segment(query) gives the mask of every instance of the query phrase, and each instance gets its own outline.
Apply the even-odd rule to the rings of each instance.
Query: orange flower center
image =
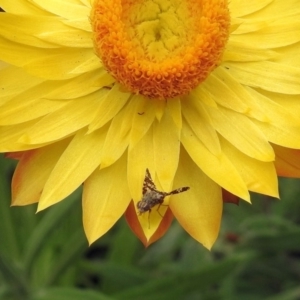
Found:
[[[91,20],[94,33],[94,42],[95,50],[108,72],[131,93],[144,95],[149,98],[168,99],[187,94],[201,83],[219,63],[229,35],[230,19],[227,0],[95,0],[91,14]]]

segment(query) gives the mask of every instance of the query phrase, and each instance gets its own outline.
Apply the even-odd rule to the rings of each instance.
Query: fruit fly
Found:
[[[148,211],[149,211],[149,214],[148,219],[149,219],[151,211],[151,209],[158,204],[157,211],[161,217],[164,217],[160,214],[159,209],[162,204],[163,206],[164,198],[167,196],[178,194],[186,191],[190,189],[190,187],[182,187],[177,189],[170,192],[166,192],[158,191],[151,177],[151,175],[148,169],[146,169],[146,173],[143,185],[143,192],[142,190],[143,195],[142,199],[138,202],[137,203],[137,209],[140,215]]]

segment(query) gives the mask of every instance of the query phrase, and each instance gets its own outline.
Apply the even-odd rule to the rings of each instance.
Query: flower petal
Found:
[[[129,142],[130,132],[131,128],[131,124],[134,114],[136,105],[135,101],[129,101],[127,105],[114,117],[109,127],[105,141],[103,147],[101,158],[101,168],[104,168],[112,164],[121,157],[124,152],[128,146]]]
[[[78,98],[84,96],[86,96],[98,90],[103,87],[114,83],[114,79],[102,68],[92,71],[88,71],[83,74],[81,74],[74,78],[62,81],[55,81],[54,84],[55,87],[50,86],[51,82],[47,81],[47,84],[51,87],[49,93],[45,93],[48,99],[66,100],[70,100]]]
[[[32,15],[42,15],[49,16],[49,13],[41,9],[40,9],[31,3],[28,2],[23,0],[13,0],[15,1],[7,0],[1,0],[1,7],[5,12],[12,13],[18,15],[25,15],[23,14]],[[17,7],[18,9],[15,8]]]
[[[149,100],[143,97],[139,96],[134,96],[133,98],[136,103],[136,111],[133,117],[132,124],[132,128],[130,136],[130,145],[129,149],[130,149],[134,148],[136,144],[140,141],[149,129],[152,124],[153,124],[155,117],[155,108]]]
[[[126,208],[125,217],[126,219],[128,224],[133,232],[141,241],[144,245],[146,247],[148,242],[145,235],[143,230],[138,219],[136,212],[135,205],[133,201],[131,201],[127,209]]]
[[[183,100],[182,105],[182,113],[185,118],[185,122],[189,125],[198,139],[204,143],[205,147],[215,155],[221,154],[221,149],[219,140],[218,135],[215,129],[212,125],[210,118],[201,101],[201,100],[192,95]]]
[[[260,62],[250,62],[244,63],[240,62],[238,63],[224,62],[224,64],[229,70],[232,76],[238,79],[240,83],[241,83],[247,86],[256,87],[270,91],[286,94],[300,94],[300,69],[296,68],[292,66],[268,61],[262,61]]]
[[[225,107],[237,112],[244,113],[248,111],[249,107],[242,100],[236,92],[231,86],[225,84],[224,81],[219,78],[212,73],[211,73],[207,80],[201,84],[200,88],[205,92],[210,95],[214,102]]]
[[[84,229],[90,244],[92,243],[108,231],[122,215],[124,213],[130,202],[130,195],[126,178],[126,164],[127,166],[126,156],[124,155],[114,164],[104,169],[96,169],[92,175],[87,179],[84,185],[83,198],[83,219]]]
[[[300,147],[300,138],[299,140],[300,132],[300,127],[284,126],[280,124],[274,125],[276,124],[264,123],[260,122],[256,120],[253,120],[253,121],[270,142],[280,145],[284,147],[287,147],[299,149]]]
[[[257,91],[250,87],[246,87],[241,84],[231,75],[229,71],[224,68],[220,67],[213,72],[227,85],[231,87],[235,92],[243,101],[248,106],[249,110],[244,114],[246,115],[263,122],[270,123],[299,126],[300,124],[300,119],[299,115],[298,110],[286,110],[291,106],[286,104],[287,100],[281,103],[277,103],[274,98],[274,93],[267,92],[261,93],[261,90]],[[284,96],[280,95],[280,99]],[[266,94],[270,94],[267,97]]]
[[[275,167],[279,176],[298,178],[300,177],[300,150],[296,149],[291,149],[283,147],[277,145],[273,145],[276,154]]]
[[[193,133],[188,125],[184,121],[181,140],[184,147],[193,160],[204,173],[221,186],[225,189],[234,194],[249,202],[250,198],[246,185],[240,176],[237,171],[228,159],[222,152],[219,156],[215,156],[203,145],[201,141],[197,139]]]
[[[94,54],[92,48],[83,48],[79,49],[75,48],[69,48],[65,47],[57,49],[53,49],[37,48],[30,46],[15,43],[0,36],[0,45],[1,49],[0,54],[0,59],[16,66],[23,67],[29,73],[35,76],[51,80],[62,80],[71,78],[78,75],[71,72],[76,69],[81,65],[85,65]]]
[[[84,182],[89,175],[100,165],[102,149],[107,130],[107,128],[105,127],[90,134],[86,134],[86,130],[82,130],[77,133],[56,164],[49,177],[46,183],[39,202],[38,211],[42,210],[62,200],[69,195]]]
[[[30,145],[19,142],[19,140],[24,134],[26,132],[36,123],[36,119],[32,121],[27,122],[9,126],[1,126],[0,129],[0,151],[3,152],[11,152],[22,151],[41,147],[47,144],[48,143],[40,144]]]
[[[45,184],[52,170],[62,153],[68,145],[70,140],[66,139],[57,143],[34,150],[28,151],[23,154],[14,173],[12,184],[12,206],[19,206],[31,204],[39,201],[42,192]]]
[[[229,40],[222,58],[223,61],[235,61],[239,62],[256,61],[260,61],[269,60],[273,58],[278,56],[279,54],[273,50],[268,49],[262,49],[260,44],[253,44],[253,42],[248,40],[248,36],[242,37],[239,35],[232,35]]]
[[[3,105],[0,110],[0,125],[11,125],[29,121],[43,116],[47,114],[52,113],[66,105],[66,103],[62,102],[48,100],[40,98],[45,94],[45,87],[49,88],[50,84],[41,84],[33,88],[28,90],[14,98]]]
[[[79,6],[78,1],[70,0],[65,1],[57,0],[32,0],[30,1],[36,5],[36,6],[41,8],[44,10],[65,18],[68,19],[77,19],[82,17],[85,16],[88,18],[90,12],[90,8],[85,6],[86,5],[80,5]]]
[[[22,16],[10,14],[1,14],[0,19],[1,24],[0,31],[0,35],[10,40],[21,44],[44,48],[57,48],[58,45],[82,48],[91,48],[92,46],[91,32],[87,32],[67,25],[58,17],[35,16],[23,15]],[[89,23],[87,17],[85,22]],[[39,27],[35,25],[39,23]],[[12,36],[11,32],[15,32]]]
[[[162,190],[160,182],[157,177],[155,166],[155,161],[153,130],[152,126],[150,129],[139,142],[137,145],[128,151],[128,171],[127,176],[129,189],[134,202],[134,206],[136,210],[136,214],[139,214],[136,207],[137,202],[142,199],[142,191],[146,170],[148,168],[152,177],[152,178],[157,186],[158,190]],[[147,241],[150,241],[151,237],[155,234],[161,224],[162,220],[162,216],[164,216],[167,210],[167,206],[161,206],[158,213],[158,206],[150,211],[138,216],[138,220],[144,232]],[[168,197],[166,197],[165,202],[167,205],[168,201]]]
[[[135,201],[135,205],[142,197],[142,191],[145,174],[147,168],[149,169],[152,176],[155,176],[154,169],[155,171],[154,156],[153,133],[153,128],[151,127],[148,131],[138,143],[133,147],[128,150],[128,171],[127,176],[129,189],[131,194],[131,198]],[[151,178],[155,179],[154,177]]]
[[[276,171],[273,162],[262,162],[258,160],[252,158],[246,155],[238,150],[227,141],[224,138],[220,137],[223,152],[229,159],[238,171],[243,179],[247,186],[248,190],[259,193],[268,195],[274,197],[279,197],[278,190],[278,184]]]
[[[153,133],[154,157],[155,164],[155,168],[158,179],[164,191],[168,191],[172,187],[175,174],[178,164],[180,148],[180,129],[176,126],[168,112],[166,111],[159,122],[154,122]]]
[[[273,161],[275,157],[273,150],[266,138],[255,124],[248,117],[221,107],[219,109],[215,109],[207,107],[209,113],[215,129],[224,137],[237,148],[244,153],[256,159],[264,161]]]
[[[92,48],[71,48],[63,47],[58,49],[54,49],[42,51],[41,49],[31,49],[27,46],[25,50],[23,45],[22,48],[22,52],[24,53],[25,59],[22,60],[28,62],[23,66],[29,73],[39,77],[51,80],[62,80],[72,78],[76,76],[81,65],[86,66],[87,63],[94,54]],[[13,64],[20,65],[16,56],[10,55],[9,61]],[[18,46],[14,45],[14,46],[11,45],[11,51],[18,51]],[[16,48],[15,50],[12,48]],[[61,62],[65,62],[62,64]]]
[[[235,17],[239,17],[250,14],[265,7],[266,6],[270,3],[274,1],[272,0],[252,0],[251,2],[239,1],[230,1],[229,3],[229,7],[231,14],[235,16]]]
[[[232,203],[238,205],[239,205],[239,198],[236,196],[227,191],[228,190],[222,189],[222,193],[223,203]]]
[[[44,80],[29,75],[22,69],[12,66],[8,66],[10,67],[5,67],[1,69],[0,76],[1,98],[0,96],[0,106],[18,95],[23,93],[44,81]],[[16,78],[19,78],[16,85]]]
[[[182,128],[182,123],[181,106],[181,102],[179,97],[172,99],[172,101],[168,101],[167,103],[167,107],[170,114],[176,126],[180,129]]]
[[[173,215],[170,209],[167,210],[159,226],[156,231],[148,241],[143,231],[135,211],[134,204],[131,200],[130,204],[127,209],[125,215],[127,221],[129,225],[132,230],[141,241],[144,245],[146,247],[147,247],[156,241],[164,235],[170,226],[172,222],[173,218]]]
[[[219,185],[214,182],[200,170],[196,164],[192,161],[187,153],[182,148],[179,165],[174,184],[174,186],[188,186],[191,188],[187,192],[180,194],[180,197],[171,197],[169,204],[172,211],[177,220],[188,233],[199,242],[203,244],[206,248],[210,249],[218,236],[222,212],[222,191]]]
[[[120,84],[115,84],[105,95],[105,96],[98,100],[98,105],[97,110],[93,119],[89,126],[89,133],[100,128],[113,118],[122,108],[127,102],[131,95],[130,93],[125,93],[120,90]]]
[[[27,132],[20,140],[21,143],[34,144],[44,143],[57,140],[69,135],[82,128],[88,125],[94,117],[96,108],[98,107],[99,98],[103,97],[104,91],[99,91],[79,98],[74,100],[69,100],[63,107],[52,113],[45,116],[31,128]],[[89,106],[85,104],[89,102]]]

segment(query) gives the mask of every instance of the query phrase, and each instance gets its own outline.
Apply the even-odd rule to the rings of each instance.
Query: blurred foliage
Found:
[[[281,201],[266,196],[252,195],[253,205],[241,201],[239,206],[229,204],[225,206],[221,232],[217,242],[210,253],[186,234],[175,220],[167,235],[146,250],[128,227],[124,219],[120,220],[111,231],[92,245],[88,246],[82,227],[81,213],[81,190],[77,191],[65,200],[35,215],[36,205],[24,207],[10,207],[10,182],[16,162],[0,156],[0,300],[104,300],[117,299],[146,300],[150,299],[161,300],[169,299],[176,300],[252,299],[283,300],[300,299],[300,200],[300,186],[298,180],[284,179],[280,181]]]

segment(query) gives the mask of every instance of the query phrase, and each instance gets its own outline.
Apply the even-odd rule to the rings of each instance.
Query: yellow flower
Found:
[[[222,192],[250,201],[249,191],[278,197],[277,175],[300,177],[300,119],[300,6],[296,0],[254,0],[250,1],[200,0],[123,1],[115,0],[0,0],[0,6],[6,12],[0,14],[0,59],[4,62],[0,67],[0,150],[20,159],[12,183],[13,205],[24,205],[37,202],[39,211],[62,200],[83,183],[83,221],[87,238],[91,243],[107,232],[125,212],[129,225],[146,246],[163,235],[170,224],[174,215],[187,232],[206,247],[210,249],[218,236],[223,202]],[[163,202],[155,202],[156,191],[145,203],[153,210],[138,215],[138,201],[143,200],[143,185],[147,168],[157,189],[164,197]],[[163,194],[182,187],[188,187],[182,193],[169,196]]]

